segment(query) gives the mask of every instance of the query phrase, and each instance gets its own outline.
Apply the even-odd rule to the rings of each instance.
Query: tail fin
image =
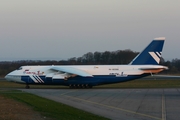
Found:
[[[164,43],[165,39],[165,37],[158,37],[160,38],[155,38],[144,50],[133,59],[130,63],[132,65],[141,65],[145,64],[149,65],[147,64],[154,65],[158,65],[160,61],[161,56]]]

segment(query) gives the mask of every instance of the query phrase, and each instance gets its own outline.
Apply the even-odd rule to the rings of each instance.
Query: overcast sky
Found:
[[[166,60],[170,60],[176,58],[180,58],[180,1],[178,0],[0,0],[0,61],[5,60],[37,59],[39,60],[50,59],[54,59],[58,60],[74,57],[79,57],[88,52],[100,51],[99,52],[129,49],[140,53],[151,41],[153,38],[160,37],[166,37],[165,45],[163,51],[163,57]]]

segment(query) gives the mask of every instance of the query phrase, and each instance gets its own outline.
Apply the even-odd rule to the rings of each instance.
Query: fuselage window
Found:
[[[21,67],[16,70],[22,70],[22,67]]]

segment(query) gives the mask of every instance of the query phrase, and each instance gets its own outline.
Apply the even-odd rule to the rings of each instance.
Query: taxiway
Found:
[[[171,120],[176,120],[180,118],[180,113],[179,115],[180,107],[180,89],[174,88],[170,89],[22,89],[22,91],[35,94],[39,96],[53,100],[59,102],[78,108],[95,114],[109,118],[115,120]]]

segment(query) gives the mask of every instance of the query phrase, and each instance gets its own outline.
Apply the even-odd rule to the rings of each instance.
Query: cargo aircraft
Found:
[[[23,66],[18,69],[11,72],[5,76],[6,80],[19,83],[23,83],[26,84],[26,88],[30,88],[29,85],[32,84],[53,85],[63,85],[68,86],[71,88],[92,88],[92,86],[96,86],[98,85],[116,83],[128,81],[140,78],[158,73],[164,70],[169,69],[165,66],[159,65],[161,57],[163,47],[165,39],[165,37],[160,37],[156,38],[140,53],[127,65],[62,65],[40,66]]]

